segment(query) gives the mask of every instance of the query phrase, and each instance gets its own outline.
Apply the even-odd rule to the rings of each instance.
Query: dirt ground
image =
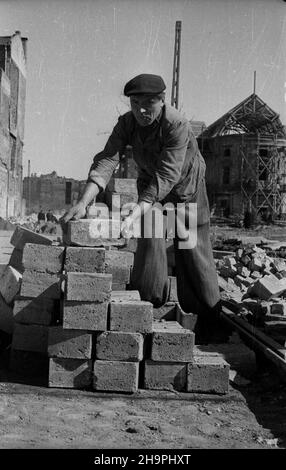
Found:
[[[229,393],[225,395],[192,394],[173,392],[160,392],[141,390],[132,395],[63,389],[50,389],[44,386],[39,376],[31,384],[24,379],[13,375],[8,371],[9,349],[2,348],[0,356],[0,449],[170,449],[286,449],[286,387],[272,368],[257,369],[254,353],[240,363],[239,368],[232,367],[231,375],[232,379]],[[5,263],[11,252],[10,239],[11,233],[0,232],[0,263]]]

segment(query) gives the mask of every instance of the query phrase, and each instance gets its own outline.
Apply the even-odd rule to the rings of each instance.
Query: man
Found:
[[[148,212],[156,202],[177,204],[197,203],[197,243],[194,248],[180,249],[178,235],[174,240],[178,297],[181,306],[184,311],[198,314],[196,333],[198,342],[210,341],[212,332],[218,324],[220,308],[220,298],[216,272],[209,235],[209,209],[205,184],[205,163],[200,153],[189,123],[178,111],[165,103],[165,83],[159,75],[141,74],[132,79],[125,85],[124,94],[130,98],[131,110],[120,117],[111,134],[103,151],[95,156],[89,172],[87,183],[80,201],[61,219],[65,223],[71,219],[79,219],[85,216],[87,206],[106,186],[119,161],[119,154],[123,152],[127,144],[132,146],[134,158],[139,170],[137,183],[138,191],[138,202],[132,212],[124,221],[121,228],[122,234],[126,236],[131,225],[143,216],[147,217]],[[139,290],[142,300],[151,301],[156,308],[168,301],[170,288],[168,280],[166,245],[164,238],[148,238],[140,237],[138,241],[138,246],[135,256],[131,280],[132,288]],[[190,222],[186,221],[186,230],[190,229]]]

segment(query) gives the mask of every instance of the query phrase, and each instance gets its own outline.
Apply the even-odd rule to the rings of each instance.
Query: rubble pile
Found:
[[[216,259],[216,266],[218,274],[218,280],[223,302],[227,306],[234,312],[245,317],[251,323],[258,327],[284,345],[286,338],[286,260],[283,258],[269,256],[265,250],[255,245],[249,244],[245,246],[241,246],[234,251],[234,256],[226,256],[221,259]]]
[[[93,238],[91,229],[95,222],[90,219],[89,229],[86,220],[72,222],[66,238],[67,245],[52,244],[48,238],[43,245],[44,238],[40,235],[31,242],[28,230],[18,228],[13,244],[22,254],[21,264],[24,269],[18,277],[18,286],[9,297],[10,331],[12,335],[12,344],[9,368],[25,377],[44,376],[47,386],[82,389],[91,389],[96,392],[103,391],[132,393],[141,388],[152,390],[175,390],[189,392],[200,392],[224,394],[228,392],[230,367],[222,355],[201,351],[195,344],[195,335],[192,329],[195,325],[196,315],[183,313],[178,305],[175,278],[170,277],[171,287],[170,302],[157,310],[152,304],[141,300],[138,291],[127,290],[134,256],[117,242],[117,247],[112,246],[111,237],[104,246],[105,239]],[[80,246],[80,233],[84,244],[88,242],[88,246]]]

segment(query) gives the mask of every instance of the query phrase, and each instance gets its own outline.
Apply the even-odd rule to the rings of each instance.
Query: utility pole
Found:
[[[30,160],[28,160],[28,202],[27,200],[28,204],[27,213],[30,211],[30,207],[31,193],[31,177],[30,164]]]
[[[171,106],[173,106],[177,109],[178,109],[179,103],[179,84],[180,62],[180,57],[181,35],[181,28],[182,22],[180,21],[176,21],[175,30],[175,39],[174,52],[173,75],[172,87],[171,102]]]

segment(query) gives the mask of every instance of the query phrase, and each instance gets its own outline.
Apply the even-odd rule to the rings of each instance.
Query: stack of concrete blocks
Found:
[[[20,295],[15,299],[13,312],[14,318],[14,328],[12,340],[10,366],[11,370],[22,373],[26,375],[44,375],[48,365],[48,338],[50,326],[58,323],[59,319],[63,262],[65,248],[61,246],[30,243],[25,243],[22,262],[24,270],[22,280]]]

